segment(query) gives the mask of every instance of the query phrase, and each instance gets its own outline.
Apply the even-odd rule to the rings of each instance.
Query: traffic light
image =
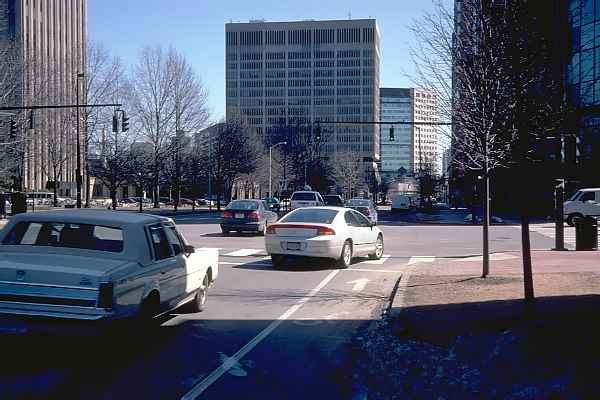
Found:
[[[122,114],[122,132],[126,132],[128,131],[129,123],[129,116],[128,118],[125,111],[123,111]]]
[[[11,119],[10,124],[10,128],[9,135],[10,139],[15,139],[16,137],[17,125],[15,121]]]
[[[113,114],[112,127],[112,131],[115,133],[119,132],[118,131],[118,119],[116,113],[114,116]]]
[[[315,142],[317,142],[317,143],[321,141],[321,127],[319,126],[318,125],[315,129]]]

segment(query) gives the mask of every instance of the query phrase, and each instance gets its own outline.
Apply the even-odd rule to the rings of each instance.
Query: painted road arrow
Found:
[[[360,279],[359,279],[347,282],[349,284],[353,284],[352,292],[353,291],[358,292],[362,291],[370,280],[366,278],[362,278]]]

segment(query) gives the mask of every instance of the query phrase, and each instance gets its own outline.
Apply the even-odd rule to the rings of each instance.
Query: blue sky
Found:
[[[411,86],[411,80],[404,75],[412,73],[412,63],[408,52],[413,40],[409,26],[413,20],[432,8],[432,0],[302,0],[298,1],[236,0],[89,0],[88,5],[88,34],[91,41],[103,43],[114,55],[120,56],[128,65],[134,63],[141,48],[148,45],[173,46],[187,57],[209,90],[209,101],[212,119],[216,120],[223,116],[225,104],[224,91],[224,24],[230,21],[247,21],[251,19],[264,19],[268,21],[280,21],[310,19],[347,19],[350,13],[352,18],[377,18],[381,36],[381,87],[402,87]],[[453,0],[444,0],[451,4]]]

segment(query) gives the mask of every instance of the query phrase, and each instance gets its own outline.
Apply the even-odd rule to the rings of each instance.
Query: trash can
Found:
[[[598,224],[597,220],[593,217],[587,217],[577,220],[576,225],[576,251],[594,250],[598,250]]]
[[[11,214],[14,215],[27,212],[27,208],[26,197],[24,193],[18,192],[14,192],[12,193],[11,194]]]

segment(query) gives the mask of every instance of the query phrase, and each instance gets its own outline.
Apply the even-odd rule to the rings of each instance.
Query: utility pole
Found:
[[[79,100],[79,79],[84,77],[84,73],[78,73],[76,76],[76,101],[77,105],[76,112],[76,147],[76,158],[77,156],[76,165],[76,207],[81,209],[82,203],[82,198],[81,194],[82,186],[81,163],[81,156],[80,133],[80,123]]]

